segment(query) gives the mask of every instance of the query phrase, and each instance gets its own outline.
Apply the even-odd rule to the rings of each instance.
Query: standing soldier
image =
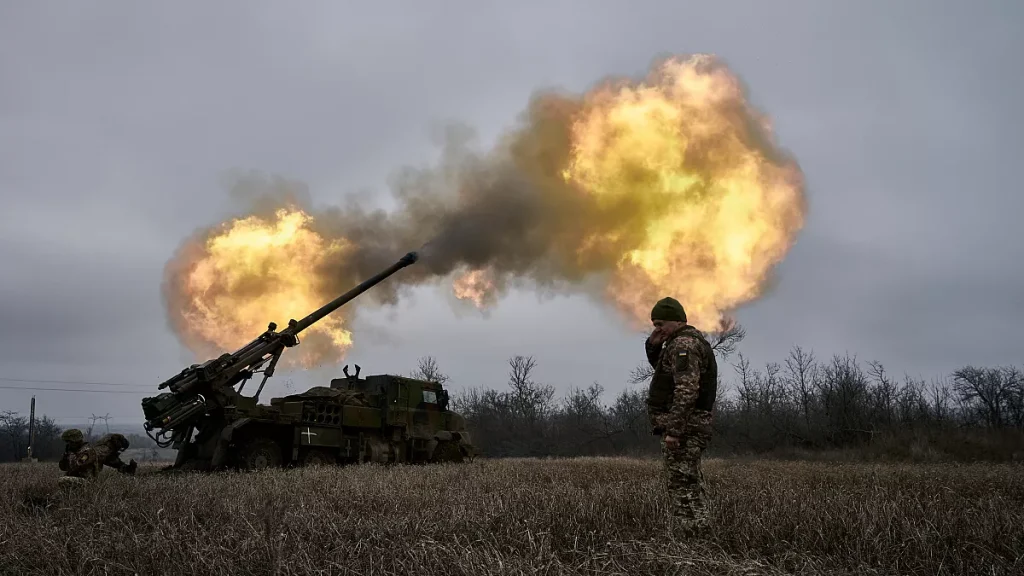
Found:
[[[672,502],[672,522],[674,531],[682,535],[695,535],[708,527],[709,521],[706,503],[706,491],[700,459],[711,435],[712,412],[717,390],[717,362],[712,348],[700,331],[686,323],[685,311],[677,300],[668,296],[657,302],[650,313],[654,329],[645,344],[647,357],[654,371],[649,389],[648,408],[653,434],[661,436],[668,489]]]
[[[129,445],[127,438],[121,434],[116,433],[104,435],[92,445],[85,443],[80,431],[73,429],[65,432],[62,436],[67,445],[64,457],[61,461],[60,468],[66,472],[66,476],[91,479],[96,477],[104,465],[130,475],[135,473],[138,464],[133,459],[127,464],[120,459],[120,455]]]

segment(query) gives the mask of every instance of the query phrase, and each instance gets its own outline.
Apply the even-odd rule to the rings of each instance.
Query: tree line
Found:
[[[706,334],[719,360],[719,384],[714,417],[714,435],[708,450],[710,455],[847,456],[905,459],[1024,460],[1024,373],[1016,367],[964,367],[930,382],[908,376],[895,378],[877,361],[862,362],[848,354],[818,359],[813,352],[795,345],[784,360],[756,367],[736,349],[746,332],[734,323],[720,333]],[[586,388],[573,388],[557,399],[554,386],[535,380],[537,362],[530,356],[516,355],[509,358],[507,386],[503,389],[474,388],[452,393],[451,408],[466,416],[475,443],[488,457],[533,457],[595,455],[654,455],[660,453],[660,439],[650,434],[646,406],[647,385],[654,372],[645,360],[632,371],[627,388],[605,403],[603,387],[597,382]],[[443,383],[449,380],[432,357],[421,358],[413,376]]]
[[[11,462],[23,460],[27,455],[30,442],[30,426],[29,417],[10,410],[0,411],[0,462]],[[32,456],[40,461],[59,461],[66,447],[60,435],[69,427],[59,426],[53,419],[37,413],[34,424],[35,443],[32,449]],[[126,434],[132,448],[155,448],[155,443],[147,437],[139,434]],[[92,424],[81,429],[87,441],[92,442],[99,439],[107,430],[96,430]]]
[[[1024,371],[1012,366],[990,367],[965,366],[931,382],[909,376],[893,377],[879,361],[863,362],[848,354],[819,359],[814,353],[795,345],[783,360],[755,367],[737,349],[746,332],[734,323],[721,332],[706,335],[719,360],[719,384],[714,417],[714,433],[708,452],[713,455],[853,455],[907,459],[961,459],[1024,460]],[[505,388],[471,388],[451,393],[450,408],[466,416],[475,443],[487,457],[549,457],[592,455],[657,455],[660,451],[660,440],[650,433],[646,404],[647,385],[654,372],[645,360],[632,370],[627,387],[606,403],[604,387],[596,382],[585,388],[574,387],[558,399],[554,386],[536,380],[537,361],[531,356],[515,355],[509,358]],[[24,459],[29,441],[28,418],[11,411],[0,412],[0,463]],[[36,419],[34,456],[40,460],[57,460],[63,452],[62,428],[44,414]],[[420,358],[411,376],[447,384],[449,379],[432,356]],[[150,448],[156,445],[146,436],[129,434],[132,448]],[[90,442],[102,435],[90,427],[83,430]]]

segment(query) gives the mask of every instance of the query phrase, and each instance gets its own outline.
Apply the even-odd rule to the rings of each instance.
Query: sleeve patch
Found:
[[[687,371],[689,366],[689,356],[687,351],[679,351],[675,359],[675,367],[676,371],[683,372]]]

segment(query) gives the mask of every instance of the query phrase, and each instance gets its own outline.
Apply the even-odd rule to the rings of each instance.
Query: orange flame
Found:
[[[461,275],[453,281],[452,291],[458,299],[471,301],[479,309],[483,309],[497,302],[497,289],[493,279],[493,275],[490,271],[482,270],[472,270]]]
[[[186,339],[211,355],[240,348],[266,329],[270,321],[276,322],[281,330],[289,319],[300,319],[333,298],[325,289],[315,271],[326,261],[345,256],[352,246],[343,239],[326,240],[308,227],[312,218],[300,210],[281,209],[269,220],[253,216],[232,220],[203,242],[190,247],[194,253],[189,266],[181,272],[177,282],[184,299],[181,314]],[[303,345],[281,357],[282,365],[311,366],[323,360],[325,351],[331,351],[329,356],[339,358],[352,344],[351,333],[344,328],[338,311],[302,332]]]
[[[572,160],[562,175],[609,207],[626,201],[641,206],[645,218],[641,245],[623,254],[608,289],[611,299],[633,318],[647,325],[652,304],[663,296],[674,296],[684,303],[690,323],[703,330],[720,330],[724,313],[758,296],[769,271],[785,256],[803,222],[802,176],[797,165],[770,163],[751,140],[752,135],[736,108],[745,105],[740,81],[723,68],[709,68],[710,57],[696,56],[688,60],[668,60],[648,78],[646,86],[610,85],[589,94],[572,130]],[[603,231],[595,231],[580,248],[581,255],[602,243]],[[746,114],[759,119],[764,130],[768,121],[748,109]]]

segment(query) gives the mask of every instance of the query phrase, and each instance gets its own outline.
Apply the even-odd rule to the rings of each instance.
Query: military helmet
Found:
[[[119,433],[111,433],[103,436],[97,443],[108,446],[113,449],[122,451],[128,448],[130,444],[127,438],[123,435]]]
[[[124,435],[117,433],[111,434],[112,438],[120,450],[124,450],[128,448],[130,444],[128,440]]]
[[[82,432],[78,429],[73,428],[64,431],[61,437],[64,442],[69,443],[79,443],[84,442],[84,436]]]

